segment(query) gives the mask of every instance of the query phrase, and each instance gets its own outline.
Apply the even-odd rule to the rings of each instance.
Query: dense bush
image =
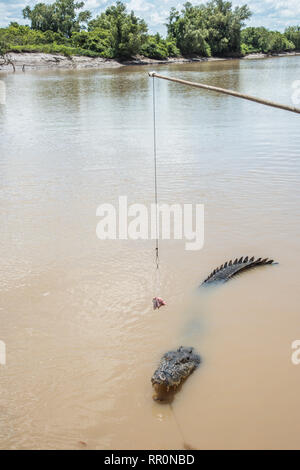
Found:
[[[53,43],[62,44],[68,44],[68,40],[61,34],[50,31],[45,32],[32,30],[27,26],[22,26],[12,22],[8,28],[0,28],[0,40],[10,45],[24,45],[47,44]]]
[[[12,22],[8,28],[0,28],[0,46],[2,50],[13,52],[33,52],[56,53],[64,54],[68,56],[75,55],[100,56],[96,52],[87,48],[86,49],[80,45],[76,44],[73,45],[68,39],[59,33],[56,33],[52,31],[45,31],[45,32],[33,30],[26,26],[22,26]]]
[[[57,54],[61,54],[67,56],[67,57],[76,56],[98,57],[101,55],[92,51],[83,49],[78,47],[74,47],[62,45],[54,44],[47,44],[25,45],[16,45],[10,47],[10,52],[37,52]]]
[[[155,59],[165,59],[169,57],[175,57],[180,55],[180,52],[176,45],[175,40],[168,40],[164,39],[158,34],[153,36],[149,35],[146,41],[141,48],[141,52],[144,56]]]
[[[270,31],[263,27],[250,27],[243,30],[241,35],[242,45],[242,49],[243,53],[249,53],[258,52],[267,53],[285,51],[292,51],[295,47],[294,43],[289,40],[285,35],[279,32],[275,31]]]
[[[107,8],[106,10],[93,20],[89,22],[88,28],[89,32],[99,35],[106,35],[106,39],[109,43],[109,48],[112,52],[113,57],[122,57],[126,58],[131,57],[139,53],[147,38],[147,26],[144,20],[136,17],[132,11],[129,15],[126,11],[126,7],[122,2],[117,1],[116,5]]]
[[[168,36],[176,41],[177,46],[184,55],[194,54],[206,56],[215,55],[226,55],[230,53],[240,53],[240,33],[245,20],[251,16],[250,11],[246,5],[233,9],[231,3],[223,0],[213,0],[204,5],[193,6],[190,2],[186,3],[180,14],[174,7],[171,10],[167,25]]]
[[[297,50],[300,50],[300,26],[294,26],[286,29],[284,34],[289,41],[292,42]]]
[[[100,28],[96,28],[90,32],[85,32],[85,31],[72,34],[71,42],[74,47],[79,47],[94,52],[103,57],[108,58],[114,58],[114,51],[109,30],[104,30]]]
[[[77,10],[81,10],[84,5],[84,2],[77,2],[73,0],[57,0],[52,4],[37,3],[32,10],[28,5],[23,10],[23,16],[31,21],[31,28],[34,30],[45,31],[50,30],[54,32],[58,32],[70,38],[73,32],[81,30],[91,17],[91,13],[88,11],[82,11],[77,14]]]
[[[270,48],[272,52],[289,51],[295,49],[295,45],[284,36],[284,35],[277,31],[273,32],[271,30],[270,35]]]

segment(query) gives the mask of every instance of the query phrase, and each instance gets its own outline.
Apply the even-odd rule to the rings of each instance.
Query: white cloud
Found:
[[[170,11],[167,10],[158,12],[157,11],[153,12],[150,16],[151,22],[153,25],[162,25],[166,23],[166,19],[168,16],[169,12]]]
[[[127,7],[129,11],[134,10],[132,11],[138,12],[142,12],[147,11],[152,8],[153,8],[153,2],[151,3],[141,0],[131,0],[127,3]]]
[[[86,0],[83,9],[86,10],[93,10],[102,9],[104,4],[108,3],[107,0]]]

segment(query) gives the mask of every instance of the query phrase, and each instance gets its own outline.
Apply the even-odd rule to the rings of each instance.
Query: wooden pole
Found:
[[[268,106],[284,110],[291,112],[300,114],[300,109],[295,107],[285,105],[268,100],[251,96],[246,94],[213,86],[200,83],[192,82],[180,79],[165,76],[159,74],[155,72],[149,72],[149,76],[166,80],[185,85],[217,92],[229,95],[251,101]]]

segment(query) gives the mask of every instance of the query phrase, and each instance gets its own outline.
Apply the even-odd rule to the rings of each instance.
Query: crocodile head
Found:
[[[193,352],[193,348],[189,347],[181,347],[174,351],[170,351],[163,355],[158,367],[152,376],[151,380],[155,393],[153,397],[154,400],[163,401],[169,401],[174,393],[183,382],[199,365],[201,361],[200,356]]]

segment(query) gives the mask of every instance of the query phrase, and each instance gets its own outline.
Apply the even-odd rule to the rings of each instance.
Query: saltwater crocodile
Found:
[[[239,258],[237,258],[233,261],[231,260],[213,271],[204,281],[201,285],[202,286],[210,284],[221,283],[227,282],[230,279],[243,271],[251,269],[258,266],[269,265],[273,264],[275,262],[272,260],[268,260],[268,258],[263,259],[261,258],[255,259],[255,257],[250,258],[250,260],[248,256]]]
[[[170,401],[173,395],[179,387],[199,365],[201,361],[199,355],[195,353],[192,347],[181,347],[179,349],[165,353],[161,359],[158,367],[152,376],[151,380],[155,393],[153,399],[161,401]],[[250,260],[248,256],[228,262],[216,269],[205,279],[201,286],[212,285],[226,282],[241,272],[259,266],[274,264],[273,260],[264,259],[260,258],[256,259],[253,256]]]
[[[200,356],[194,352],[194,348],[181,347],[174,351],[170,351],[164,354],[160,361],[159,365],[152,377],[151,381],[155,391],[153,398],[160,401],[166,401],[170,399],[174,393],[182,383],[199,365],[201,361]]]

